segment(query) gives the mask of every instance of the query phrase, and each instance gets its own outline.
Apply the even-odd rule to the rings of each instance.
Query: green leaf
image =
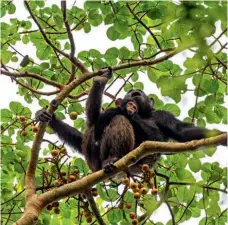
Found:
[[[155,7],[151,9],[150,8],[147,14],[149,18],[154,19],[152,20],[159,19],[160,18],[162,14],[159,8],[155,8]]]
[[[79,158],[78,158],[74,161],[74,165],[79,169],[79,171],[85,175],[87,175],[89,171],[89,169],[87,165],[83,159]]]
[[[201,163],[199,159],[195,158],[191,158],[188,163],[188,164],[190,168],[193,172],[199,172],[201,168]]]
[[[197,126],[201,127],[205,127],[206,125],[206,123],[204,119],[200,118],[198,119],[197,120]]]
[[[159,63],[156,67],[158,67],[156,68],[163,72],[165,72],[169,71],[173,69],[173,65],[172,61],[168,60],[165,61],[161,62],[163,63]]]
[[[203,89],[208,92],[211,93],[215,93],[219,88],[219,82],[216,80],[205,80],[204,84],[203,85]]]
[[[57,14],[55,15],[53,15],[53,20],[54,18],[55,23],[57,26],[57,27],[61,28],[63,25],[63,20],[62,16],[61,16]]]
[[[167,104],[161,109],[168,111],[172,113],[173,115],[178,116],[180,115],[180,111],[179,107],[175,104]]]
[[[82,129],[82,131],[85,127],[85,122],[83,118],[77,118],[74,122],[74,127],[78,129]]]
[[[13,114],[20,115],[24,115],[22,114],[24,110],[24,107],[21,103],[13,101],[11,102],[10,103],[9,107]]]
[[[101,185],[97,185],[98,192],[100,197],[104,200],[109,202],[113,202],[114,201],[118,198],[118,194],[116,189],[112,189],[104,190],[104,189]]]
[[[108,219],[111,224],[118,224],[118,222],[120,222],[123,218],[123,214],[121,210],[119,209],[112,209],[112,210],[108,212],[107,217]]]
[[[88,23],[84,23],[84,27],[83,25],[84,31],[85,33],[89,33],[91,30],[91,25]]]
[[[43,45],[39,48],[38,48],[36,53],[37,57],[41,60],[45,60],[49,59],[49,58],[51,51],[51,47],[48,45]]]
[[[132,85],[130,83],[126,83],[124,87],[124,91],[127,92],[132,89],[133,89]]]
[[[159,206],[159,205],[156,200],[155,200],[153,196],[149,195],[145,195],[143,198],[144,206],[146,211],[150,214],[154,212]]]
[[[80,114],[84,112],[84,108],[82,107],[80,103],[76,102],[75,103],[71,103],[68,108],[68,111],[69,113],[74,112],[78,112],[76,113]]]
[[[119,33],[115,30],[113,26],[112,26],[108,28],[107,32],[107,36],[110,40],[114,41],[118,39],[120,35],[120,33]]]
[[[216,148],[214,147],[207,147],[204,151],[206,155],[211,157],[212,156],[213,156],[216,151]]]
[[[129,57],[130,53],[131,52],[127,49],[129,48],[123,47],[119,49],[119,58],[122,59],[127,59]]]
[[[105,53],[104,58],[107,59],[114,59],[118,58],[119,54],[119,50],[116,48],[115,47],[108,49]]]
[[[88,15],[88,20],[91,25],[95,26],[99,26],[102,22],[102,17],[99,13],[99,11],[94,9],[95,10],[91,10]]]
[[[0,14],[0,16],[1,18],[5,16],[6,12],[6,8],[5,5],[2,5],[0,11],[1,9]]]
[[[1,122],[7,122],[7,123],[12,121],[13,115],[11,111],[7,109],[1,109],[0,112],[1,118]]]
[[[134,89],[138,89],[143,90],[144,88],[144,84],[141,82],[136,82],[134,85]]]
[[[96,49],[92,49],[88,51],[90,52],[89,53],[91,57],[96,58],[102,58],[102,54],[97,50]]]
[[[121,33],[128,32],[128,22],[125,20],[117,19],[116,21],[115,19],[114,26],[115,30],[120,33],[123,34]]]
[[[16,6],[11,2],[8,6],[8,13],[10,14],[14,14],[16,10]]]

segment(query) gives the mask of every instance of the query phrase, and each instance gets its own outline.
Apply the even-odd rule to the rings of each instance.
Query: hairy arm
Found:
[[[49,122],[49,126],[55,131],[61,140],[68,144],[76,150],[80,152],[82,151],[81,149],[81,145],[83,136],[81,132],[65,123],[57,118],[56,117],[55,115],[51,116],[45,109],[40,109],[42,110],[37,111],[35,116],[36,118],[36,120],[44,122]]]
[[[176,118],[170,113],[166,111],[159,110],[155,112],[154,113],[155,120],[160,129],[165,133],[165,135],[180,142],[185,142],[193,140],[197,140],[210,137],[216,136],[222,133],[221,131],[215,130],[211,130],[204,128],[197,127],[190,123],[186,123],[181,121]],[[226,144],[224,143],[220,143],[224,145]]]
[[[111,69],[110,69],[102,75],[94,78],[92,87],[90,90],[86,104],[86,110],[87,122],[87,126],[90,127],[96,123],[96,122],[99,118],[101,112],[102,98],[104,89],[107,82],[112,73]]]

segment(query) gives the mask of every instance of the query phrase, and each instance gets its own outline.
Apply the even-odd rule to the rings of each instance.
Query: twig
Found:
[[[71,57],[66,53],[55,46],[48,38],[46,34],[43,30],[40,24],[39,24],[32,11],[27,0],[24,1],[24,2],[28,10],[30,15],[34,21],[35,23],[38,27],[43,37],[47,43],[48,44],[55,50],[59,53],[66,57],[67,58],[74,64],[77,64],[74,66],[77,66],[80,70],[82,73],[86,73],[89,72],[87,68],[78,60],[77,59],[73,60],[71,60]]]
[[[98,209],[93,197],[90,190],[89,190],[85,192],[85,194],[92,210],[97,220],[100,225],[106,225],[103,220]]]
[[[66,14],[66,1],[61,1],[61,6],[63,17],[64,22],[68,36],[69,42],[70,40],[71,47],[70,58],[72,62],[73,60],[76,65],[77,63],[76,61],[75,63],[75,57],[74,59],[75,51],[75,45],[73,36],[71,31],[70,26],[67,19]],[[73,63],[72,65],[71,72],[71,76],[68,82],[69,83],[74,79],[75,73],[75,66]]]
[[[128,3],[127,4],[126,3],[127,7],[136,20],[148,31],[156,43],[159,49],[162,50],[162,48],[156,37],[153,33],[150,28],[146,26],[146,24],[135,15],[133,11],[130,7]]]

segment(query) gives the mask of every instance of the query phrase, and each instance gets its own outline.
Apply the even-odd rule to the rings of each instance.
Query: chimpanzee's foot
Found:
[[[116,161],[119,161],[117,160],[121,158],[118,157],[111,157],[107,158],[107,159],[103,161],[102,166],[103,169],[105,173],[110,173],[114,171],[116,167],[114,164]]]

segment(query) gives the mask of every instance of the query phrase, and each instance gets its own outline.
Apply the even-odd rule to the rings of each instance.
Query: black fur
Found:
[[[111,75],[110,69],[106,69],[102,75],[94,78],[93,87],[92,85],[86,105],[87,124],[88,128],[84,135],[81,132],[47,113],[45,110],[39,110],[36,114],[36,120],[49,122],[49,126],[55,131],[62,140],[84,155],[91,170],[96,171],[103,168],[106,172],[112,172],[114,168],[114,162],[132,150],[146,140],[157,141],[166,141],[170,138],[182,142],[199,139],[220,134],[220,131],[211,131],[204,128],[198,128],[191,124],[182,122],[174,117],[171,113],[160,110],[156,111],[153,107],[153,99],[150,99],[142,90],[130,90],[125,96],[120,107],[108,109],[105,113],[101,113],[102,95],[106,84]],[[130,172],[139,172],[139,168],[138,164],[147,163],[152,167],[160,156],[160,154],[155,154],[141,159],[137,164],[130,167]],[[129,102],[133,103],[137,106],[137,110],[133,113],[128,111]]]

